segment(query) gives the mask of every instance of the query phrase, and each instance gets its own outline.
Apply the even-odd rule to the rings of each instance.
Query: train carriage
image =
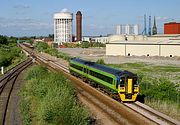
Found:
[[[99,85],[103,86],[104,87],[109,90],[112,94],[119,95],[119,99],[124,102],[130,102],[135,101],[139,92],[139,86],[137,82],[137,75],[127,71],[124,71],[113,68],[95,63],[96,62],[91,62],[76,58],[75,58],[71,60],[70,63],[69,67],[71,74],[75,75],[87,80],[93,81]]]

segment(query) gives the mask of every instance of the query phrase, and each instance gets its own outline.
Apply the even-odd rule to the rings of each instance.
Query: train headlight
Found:
[[[120,87],[120,90],[124,90],[124,87]]]

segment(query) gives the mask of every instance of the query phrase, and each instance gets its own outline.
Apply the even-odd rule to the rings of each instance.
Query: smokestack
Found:
[[[76,41],[81,41],[82,39],[82,15],[80,11],[79,10],[76,14],[76,39],[77,37]]]

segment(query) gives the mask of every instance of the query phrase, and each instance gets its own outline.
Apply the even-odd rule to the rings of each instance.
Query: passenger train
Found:
[[[72,75],[76,76],[81,78],[89,83],[92,83],[103,88],[115,97],[117,97],[123,102],[132,102],[136,101],[137,97],[139,93],[139,86],[137,80],[137,75],[131,72],[127,71],[120,70],[103,65],[95,63],[95,62],[86,61],[78,58],[74,58],[70,60],[69,66],[69,70]]]

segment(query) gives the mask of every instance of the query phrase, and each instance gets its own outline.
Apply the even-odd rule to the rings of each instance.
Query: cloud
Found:
[[[26,18],[28,19],[14,19],[0,18],[0,28],[5,28],[3,29],[10,28],[14,28],[20,30],[42,30],[51,29],[53,27],[52,24],[47,23],[40,20],[30,19]]]
[[[168,22],[173,21],[180,21],[180,18],[166,17],[168,16],[164,17],[159,16],[155,18],[157,19],[157,21],[167,22],[168,20]]]
[[[68,10],[69,9],[65,8],[60,11],[62,12],[68,12]]]
[[[19,9],[29,9],[31,7],[27,5],[23,5],[19,4],[20,5],[16,5],[12,8]]]

